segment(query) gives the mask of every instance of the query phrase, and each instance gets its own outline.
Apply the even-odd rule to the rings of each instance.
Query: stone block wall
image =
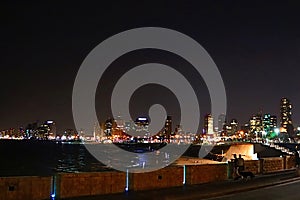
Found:
[[[65,198],[83,196],[97,195],[114,193],[123,192],[125,188],[126,184],[126,174],[121,172],[98,172],[96,173],[77,173],[59,174],[57,177],[57,195],[61,198]]]
[[[280,158],[266,158],[262,159],[262,163],[263,165],[262,169],[262,173],[268,173],[284,170],[284,158],[278,157]]]
[[[28,177],[0,177],[0,200],[22,200],[27,199],[34,200],[49,199],[51,194],[51,189],[52,177],[36,177],[30,176]]]
[[[247,160],[244,162],[245,168],[244,170],[247,171],[249,171],[253,173],[254,174],[260,174],[261,172],[261,161],[259,160]]]
[[[218,181],[226,180],[227,178],[227,164],[214,164],[212,165],[209,164],[205,165],[190,165],[186,166],[186,184],[192,185],[193,184],[198,184],[211,182]]]
[[[145,173],[134,173],[130,174],[129,183],[130,183],[129,188],[129,190],[135,190],[133,191],[154,189],[171,187],[182,186],[183,184],[183,167],[178,167],[174,166],[176,167],[167,167],[156,171]]]

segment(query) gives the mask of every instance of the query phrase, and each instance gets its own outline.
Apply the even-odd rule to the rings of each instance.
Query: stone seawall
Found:
[[[171,187],[182,186],[183,184],[183,167],[167,167],[156,171],[145,173],[134,173],[130,174],[129,179],[129,190],[137,191],[140,190],[144,190],[155,189]]]
[[[250,171],[254,174],[260,174],[271,173],[279,171],[291,169],[295,167],[295,157],[293,156],[283,156],[285,157],[267,158],[266,158],[258,160],[249,160],[245,161],[245,171]]]
[[[262,172],[264,173],[268,173],[273,172],[280,171],[284,169],[284,159],[282,158],[264,158],[262,161],[263,166],[262,167]]]
[[[245,171],[249,171],[256,175],[257,174],[261,174],[262,170],[261,172],[261,160],[247,160],[249,161],[245,161],[244,166],[245,164]]]
[[[51,191],[52,184],[52,177],[35,177],[31,176],[29,177],[0,177],[0,200],[23,200],[27,199],[34,200],[49,199]]]
[[[67,174],[69,173],[57,174],[57,186],[56,193],[59,198],[65,198],[81,196],[88,196],[106,194],[123,192],[125,188],[126,174],[121,172],[100,172],[96,173],[73,173]]]
[[[227,179],[227,164],[223,163],[225,164],[216,164],[196,165],[190,165],[186,166],[186,184],[192,185],[195,184],[207,183],[209,182],[222,181]]]

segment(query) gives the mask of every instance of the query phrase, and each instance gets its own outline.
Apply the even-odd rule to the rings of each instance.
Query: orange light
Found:
[[[286,128],[282,127],[280,127],[280,132],[287,132]]]

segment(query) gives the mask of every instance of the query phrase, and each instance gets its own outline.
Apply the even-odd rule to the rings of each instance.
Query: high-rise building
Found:
[[[292,111],[291,113],[292,108],[292,104],[291,104],[289,99],[285,98],[283,98],[281,99],[280,108],[280,126],[286,130],[287,131],[289,125],[292,125],[292,117],[291,119]]]
[[[226,115],[224,114],[220,114],[218,117],[218,133],[221,134],[223,130],[226,123]]]
[[[171,116],[167,116],[164,129],[164,134],[166,138],[166,139],[170,139],[170,137],[172,133],[172,118]]]
[[[204,134],[208,134],[212,135],[214,134],[213,127],[213,118],[211,114],[206,114],[204,120]]]
[[[282,132],[286,132],[288,135],[288,136],[292,138],[296,136],[294,130],[294,128],[292,122],[292,104],[291,104],[289,99],[285,98],[283,98],[281,99],[280,108],[280,124]]]
[[[135,131],[139,132],[143,132],[142,131],[147,133],[149,128],[149,121],[147,117],[138,117],[135,121],[134,126]]]
[[[277,127],[277,117],[273,115],[267,114],[265,114],[263,118],[263,133],[267,135],[264,135],[269,138],[272,138],[276,136],[275,130]]]
[[[250,137],[255,138],[253,137],[257,138],[255,137],[261,137],[263,129],[263,121],[262,116],[259,112],[259,114],[253,115],[250,120],[249,122],[250,126]]]
[[[49,136],[54,137],[56,137],[56,123],[52,120],[48,120],[44,123],[48,125],[49,129],[48,132],[49,130]]]
[[[270,127],[273,131],[276,127],[277,129],[277,117],[275,115],[271,115],[270,118]]]
[[[236,119],[232,119],[230,123],[230,125],[232,128],[232,134],[236,134],[236,133],[238,130],[238,121]]]
[[[105,121],[105,129],[104,130],[105,136],[112,136],[113,123],[113,119],[109,118]]]
[[[230,122],[230,124],[226,125],[226,132],[228,136],[230,136],[235,135],[238,130],[238,123],[236,119],[232,119]]]
[[[125,129],[125,122],[122,118],[121,116],[117,116],[115,120],[117,130],[118,129],[124,131]]]
[[[271,132],[272,131],[274,130],[271,130],[271,115],[269,114],[265,114],[263,118],[263,132],[264,130],[267,134]]]

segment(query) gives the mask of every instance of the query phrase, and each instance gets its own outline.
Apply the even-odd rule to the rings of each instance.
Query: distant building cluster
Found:
[[[3,131],[0,133],[0,137],[3,138],[25,139],[32,139],[43,140],[54,139],[56,136],[56,126],[54,121],[52,120],[48,120],[42,123],[36,122],[28,124],[26,127],[20,127],[18,130],[14,129],[10,129],[6,131]]]
[[[127,142],[175,142],[179,143],[182,142],[187,143],[187,142],[191,143],[196,135],[197,134],[185,133],[181,125],[177,125],[173,128],[172,116],[167,116],[166,118],[164,127],[157,133],[149,133],[149,119],[146,117],[139,117],[134,121],[127,122],[122,119],[120,115],[115,119],[111,118],[107,119],[104,123],[100,123],[99,125],[95,124],[94,131],[94,136],[93,138],[97,141]],[[134,136],[137,134],[130,134],[134,132],[138,134],[138,136]]]
[[[64,141],[83,140],[87,140],[103,142],[169,142],[181,143],[201,142],[207,139],[216,138],[239,139],[253,140],[278,139],[285,141],[300,137],[300,128],[294,128],[292,120],[292,105],[289,99],[283,97],[280,102],[280,118],[278,120],[276,115],[259,112],[250,117],[248,122],[240,125],[237,119],[227,120],[226,114],[220,114],[216,121],[211,114],[205,114],[203,128],[201,133],[186,133],[180,124],[174,125],[172,120],[172,116],[167,116],[165,122],[164,127],[157,133],[150,133],[149,128],[150,119],[142,116],[133,121],[125,121],[120,115],[115,118],[108,118],[105,122],[99,123],[95,123],[94,128],[93,136],[80,130],[67,129],[61,133],[57,133],[56,128],[56,123],[52,120],[48,120],[42,123],[37,122],[31,123],[24,127],[17,129],[0,130],[0,138],[9,139],[26,139],[49,140],[60,140]],[[139,134],[132,134],[133,132]]]
[[[283,97],[280,102],[280,123],[278,124],[277,116],[267,113],[263,114],[261,111],[251,117],[248,122],[239,126],[237,119],[232,119],[229,121],[227,121],[225,114],[220,114],[218,118],[217,123],[214,122],[210,114],[205,115],[204,120],[204,128],[202,134],[205,137],[226,137],[248,139],[271,139],[278,138],[284,140],[296,138],[300,136],[299,132],[299,128],[295,129],[293,125],[292,118],[292,105],[289,99]],[[214,128],[212,131],[212,126]]]

